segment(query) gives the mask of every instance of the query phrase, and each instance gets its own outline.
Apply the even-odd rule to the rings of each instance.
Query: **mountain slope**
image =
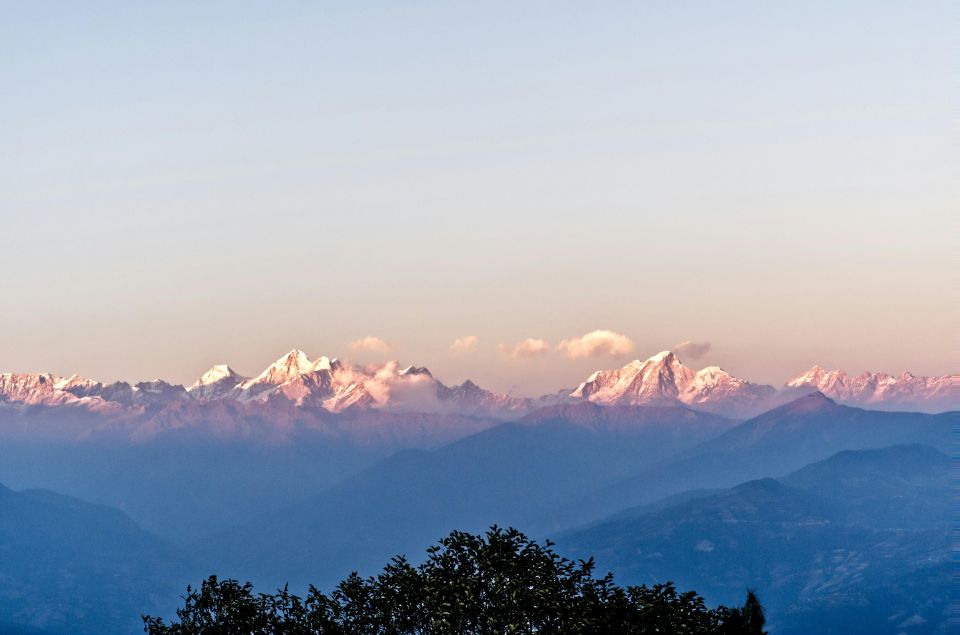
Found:
[[[432,451],[406,451],[395,455],[352,478],[302,502],[202,542],[198,556],[214,570],[236,577],[251,577],[262,583],[331,583],[355,568],[368,572],[396,553],[417,554],[436,537],[454,529],[477,531],[495,523],[518,526],[533,531],[542,526],[543,512],[644,465],[655,465],[673,453],[727,430],[734,422],[681,407],[648,408],[640,407],[604,408],[588,403],[544,409],[515,423],[504,424]]]
[[[783,478],[751,481],[725,491],[624,511],[613,518],[559,536],[558,549],[572,557],[596,556],[600,570],[610,569],[624,583],[650,583],[669,579],[698,590],[711,601],[733,602],[746,585],[757,588],[768,611],[772,633],[916,633],[945,632],[950,592],[950,458],[928,447],[915,445],[842,453]]]
[[[870,411],[838,404],[818,393],[813,393],[740,424],[721,435],[686,451],[668,465],[642,470],[622,481],[600,488],[574,505],[555,510],[553,514],[558,525],[580,524],[615,512],[620,509],[652,501],[661,497],[693,489],[727,487],[747,480],[782,474],[848,449],[870,449],[896,444],[920,443],[949,452],[953,426],[960,425],[960,413],[954,412],[937,415]]]
[[[0,612],[4,622],[28,632],[32,629],[52,633],[134,633],[143,631],[139,616],[142,611],[170,608],[189,576],[185,556],[138,527],[122,513],[107,507],[91,504],[43,490],[13,491],[0,485]]]

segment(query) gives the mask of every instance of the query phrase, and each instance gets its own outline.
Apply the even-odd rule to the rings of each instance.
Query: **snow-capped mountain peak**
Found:
[[[213,384],[227,379],[239,377],[237,373],[226,364],[219,364],[214,366],[200,377],[191,387],[192,388]]]
[[[304,374],[313,370],[315,365],[303,351],[298,349],[293,349],[275,362],[258,377],[264,377],[269,375],[280,376],[291,378]]]
[[[819,365],[815,365],[807,371],[795,377],[787,382],[787,386],[793,388],[816,386],[820,384],[829,373]],[[838,371],[831,371],[834,373],[840,372]]]
[[[339,360],[336,358],[332,359],[326,356],[320,356],[313,364],[313,370],[324,370],[331,371],[339,368],[340,364]]]
[[[718,366],[708,366],[696,372],[692,385],[701,386],[713,386],[723,384],[732,381],[740,381]]]
[[[402,376],[413,375],[420,375],[432,378],[433,376],[429,370],[425,367],[418,367],[410,365],[398,371],[398,375]]]
[[[595,372],[568,396],[572,400],[584,399],[604,405],[641,405],[665,402],[680,402],[703,410],[737,416],[748,416],[760,411],[775,391],[773,387],[754,384],[733,376],[718,366],[710,366],[695,372],[683,364],[673,351],[663,351],[645,360],[636,360],[619,369]]]
[[[219,364],[214,366],[203,375],[193,384],[187,390],[192,397],[200,399],[219,399],[227,396],[241,383],[249,379],[237,373],[226,364]]]
[[[72,396],[68,393],[58,390],[55,386],[64,379],[45,372],[39,373],[6,373],[0,374],[0,401],[6,401],[31,405],[61,405],[70,401]]]
[[[771,386],[752,383],[734,376],[718,366],[708,366],[698,371],[692,380],[681,393],[680,400],[689,405],[710,412],[731,416],[746,417],[756,414],[770,405],[771,399],[777,391]]]
[[[98,384],[99,383],[76,374],[72,374],[69,378],[60,378],[54,385],[56,389],[71,392],[88,389]]]
[[[0,402],[13,405],[55,407],[74,406],[102,413],[147,416],[172,407],[178,418],[203,417],[204,408],[231,408],[209,402],[240,402],[251,407],[303,408],[337,413],[349,409],[379,409],[407,412],[464,414],[512,418],[541,406],[586,401],[601,405],[638,405],[678,403],[717,414],[745,418],[781,404],[802,392],[815,390],[840,403],[879,409],[942,411],[958,407],[958,376],[925,377],[906,372],[896,375],[866,372],[853,377],[841,370],[826,371],[818,365],[789,381],[779,393],[772,387],[743,380],[714,365],[695,371],[685,366],[673,351],[663,351],[644,360],[638,359],[616,369],[595,371],[572,392],[568,389],[536,399],[514,397],[485,390],[470,380],[448,387],[423,367],[389,362],[379,365],[359,366],[322,356],[312,361],[301,350],[293,349],[250,380],[223,363],[213,366],[187,389],[161,380],[132,384],[122,381],[103,383],[75,375],[65,378],[49,373],[0,373]],[[194,409],[190,402],[208,402]]]
[[[817,390],[835,401],[864,406],[903,409],[936,409],[956,407],[959,398],[956,376],[946,375],[935,377],[917,376],[907,371],[895,376],[886,373],[868,372],[852,377],[842,370],[824,371],[820,366],[816,366],[786,383],[785,390]]]
[[[643,361],[635,360],[618,369],[595,372],[584,382],[579,385],[569,396],[574,399],[587,399],[596,403],[607,404],[634,405],[664,400],[677,400],[679,394],[694,377],[694,373],[683,365],[672,351],[663,351]]]
[[[256,377],[239,383],[236,387],[236,398],[243,400],[252,399],[270,392],[315,370],[315,365],[304,352],[298,349],[293,349],[269,366]]]
[[[661,363],[668,363],[673,364],[674,362],[679,363],[679,360],[674,352],[669,350],[664,350],[651,357],[646,360],[647,363],[652,363],[656,364]],[[640,363],[640,360],[635,360],[634,363]]]

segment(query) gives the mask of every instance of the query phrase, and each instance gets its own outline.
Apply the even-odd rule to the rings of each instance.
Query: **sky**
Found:
[[[575,384],[591,372],[686,343],[689,366],[716,364],[741,377],[778,385],[816,363],[836,369],[939,374],[958,371],[956,59],[957,10],[946,2],[483,2],[0,2],[0,371],[78,373],[95,378],[191,382],[215,362],[252,375],[291,348],[368,363],[387,358],[429,367],[444,381],[474,380],[488,387],[530,395]],[[577,340],[598,329],[611,336]]]

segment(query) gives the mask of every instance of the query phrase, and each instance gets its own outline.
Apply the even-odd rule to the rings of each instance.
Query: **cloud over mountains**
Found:
[[[353,351],[372,352],[382,353],[387,352],[391,349],[390,344],[381,338],[374,336],[365,336],[363,338],[350,342],[349,346]]]
[[[557,349],[570,359],[580,359],[606,356],[611,357],[619,357],[629,354],[634,348],[634,342],[625,335],[608,330],[595,330],[580,337],[562,340]]]
[[[509,357],[520,359],[529,359],[542,356],[546,354],[550,351],[551,347],[545,340],[536,338],[527,338],[511,346],[502,344],[499,347],[500,352]]]
[[[454,340],[449,347],[449,351],[456,353],[467,353],[475,351],[479,341],[477,336],[471,335],[459,337]]]
[[[688,340],[674,346],[672,350],[682,358],[687,359],[696,360],[701,358],[711,350],[711,342],[705,342],[700,343]]]

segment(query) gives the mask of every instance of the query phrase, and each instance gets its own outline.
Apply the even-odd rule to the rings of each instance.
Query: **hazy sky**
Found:
[[[578,383],[585,374],[691,340],[713,345],[693,366],[718,363],[737,375],[778,384],[810,365],[932,374],[958,371],[957,153],[956,10],[947,2],[502,2],[0,2],[0,370],[75,372],[102,379],[163,377],[188,382],[218,361],[252,374],[290,348],[368,361],[389,357],[431,367],[440,378],[532,393]],[[555,346],[595,329],[608,329],[632,338],[631,354],[569,359]],[[347,344],[368,335],[385,339],[391,350],[360,352]],[[449,351],[452,340],[475,336],[474,350]],[[543,355],[515,345],[526,338],[545,341]]]

